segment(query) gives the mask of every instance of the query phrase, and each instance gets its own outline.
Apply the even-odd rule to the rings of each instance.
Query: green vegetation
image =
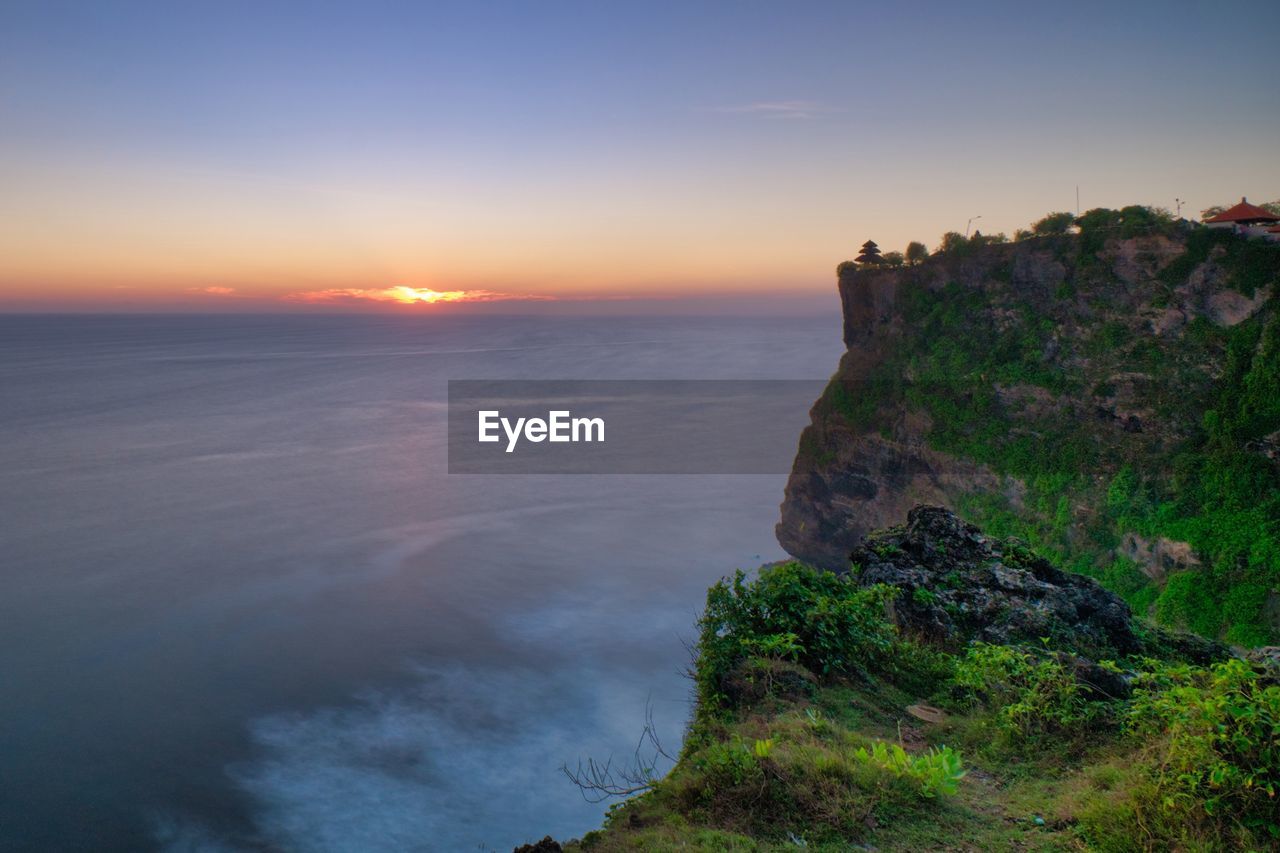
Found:
[[[1031,225],[1031,233],[1037,236],[1041,236],[1067,233],[1075,221],[1075,215],[1069,212],[1058,212],[1049,214]]]
[[[1280,844],[1280,693],[1280,686],[1268,685],[1242,660],[1230,660],[1207,669],[1187,666],[1158,666],[1144,675],[1129,711],[1128,729],[1136,739],[1148,739],[1154,760],[1145,770],[1146,779],[1155,797],[1130,804],[1135,811],[1146,809],[1146,817],[1158,823],[1170,815],[1202,836],[1268,838]]]
[[[569,850],[846,851],[859,844],[880,849],[1188,850],[1217,851],[1260,849],[1280,843],[1280,811],[1275,808],[1280,779],[1280,688],[1238,659],[1206,667],[1147,657],[1099,664],[1134,685],[1131,696],[1108,696],[1080,682],[1050,640],[1029,648],[974,643],[954,654],[902,639],[886,618],[896,591],[790,563],[763,568],[755,581],[740,573],[710,589],[694,669],[698,704],[683,750],[673,770],[640,795],[610,808],[605,827],[568,846]]]
[[[751,653],[763,651],[774,653],[785,649],[783,656],[818,674],[868,672],[869,668],[886,666],[894,651],[894,633],[883,617],[883,606],[896,592],[885,586],[859,588],[847,578],[828,573],[818,574],[798,563],[790,562],[763,569],[759,580],[749,584],[743,572],[710,588],[706,609],[700,621],[700,663],[698,675],[701,694],[715,698],[719,686],[732,668]]]
[[[1175,221],[1173,215],[1165,209],[1133,204],[1119,210],[1096,208],[1077,216],[1069,212],[1053,212],[1033,223],[1029,229],[1018,229],[1015,233],[1015,242],[1037,237],[1061,236],[1069,233],[1073,226],[1078,229],[1080,236],[1081,257],[1086,257],[1102,248],[1108,238],[1118,237],[1123,238],[1159,233],[1168,235],[1175,233]],[[965,256],[978,247],[1009,242],[1004,234],[984,235],[979,230],[971,237],[955,232],[946,232],[941,239],[936,253]]]
[[[1003,747],[1013,749],[1029,746],[1039,750],[1044,748],[1046,738],[1056,739],[1058,747],[1081,744],[1106,724],[1110,715],[1110,702],[1089,700],[1080,683],[1061,661],[1051,657],[1040,657],[1032,652],[1006,646],[975,643],[957,663],[952,695],[968,706],[983,705],[993,714],[992,723],[998,743]]]
[[[956,495],[956,504],[971,520],[999,535],[1018,535],[1051,560],[1102,581],[1143,615],[1247,647],[1280,641],[1280,466],[1274,458],[1280,414],[1280,246],[1208,229],[1182,233],[1167,212],[1133,205],[1119,210],[1094,209],[1075,220],[1081,234],[1039,238],[1034,249],[1060,257],[1065,274],[1051,294],[1010,278],[1008,255],[999,249],[975,256],[971,243],[958,234],[947,234],[931,264],[950,270],[948,258],[969,258],[965,278],[938,288],[936,270],[907,270],[897,298],[903,323],[870,377],[846,387],[837,376],[826,393],[831,409],[860,431],[886,434],[905,410],[927,416],[929,445],[940,451],[979,462],[1020,482],[1019,492]],[[1218,288],[1251,297],[1265,286],[1273,287],[1270,302],[1249,318],[1230,327],[1193,314],[1175,334],[1154,334],[1148,320],[1193,274],[1217,276]],[[1149,284],[1127,285],[1118,280],[1110,253],[1119,239],[1154,236],[1185,245],[1183,253],[1157,261]],[[1190,545],[1202,565],[1147,566],[1116,551],[1126,534]],[[1036,231],[1056,235],[1066,216],[1053,213],[1035,224]]]

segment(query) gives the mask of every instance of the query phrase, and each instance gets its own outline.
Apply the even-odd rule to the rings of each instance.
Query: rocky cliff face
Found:
[[[1061,258],[1065,239],[989,247],[978,257],[958,258],[936,257],[920,267],[891,270],[846,270],[837,281],[844,314],[844,339],[847,349],[827,394],[816,404],[788,485],[777,532],[779,542],[792,556],[837,572],[847,567],[849,553],[869,531],[902,522],[910,508],[921,503],[955,506],[959,497],[971,492],[1007,491],[1015,499],[1023,484],[978,462],[932,448],[928,439],[932,423],[927,411],[910,407],[890,409],[894,401],[883,385],[910,383],[911,375],[885,376],[882,368],[912,343],[910,323],[899,296],[909,288],[927,298],[942,295],[953,281],[988,303],[975,310],[1000,312],[1000,292],[1006,284],[1027,294],[1041,310],[1047,310],[1055,292],[1067,281],[1068,270]],[[846,416],[849,400],[874,408],[875,430],[866,420]],[[1012,271],[1010,278],[999,274],[1004,268]]]
[[[1134,236],[1100,233],[1043,238],[935,256],[919,266],[896,269],[845,269],[838,279],[847,351],[804,432],[776,531],[781,546],[800,560],[838,571],[848,569],[850,554],[871,530],[902,522],[911,506],[924,503],[948,507],[1000,534],[1016,533],[1063,566],[1098,577],[1146,615],[1218,636],[1244,624],[1236,640],[1252,646],[1280,632],[1280,475],[1272,448],[1280,437],[1280,396],[1279,250],[1224,235],[1168,230]],[[1212,533],[1214,525],[1239,527],[1230,538]],[[1213,486],[1196,485],[1214,476],[1230,480]]]

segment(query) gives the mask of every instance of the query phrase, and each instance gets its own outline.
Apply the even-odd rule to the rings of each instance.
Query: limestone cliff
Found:
[[[1280,441],[1280,248],[1218,233],[1167,227],[1128,234],[1117,228],[983,246],[934,256],[916,267],[863,269],[843,264],[838,280],[847,349],[802,438],[776,531],[781,545],[799,559],[833,570],[847,569],[849,554],[870,530],[901,522],[912,505],[944,505],[1003,535],[1016,534],[1071,570],[1094,575],[1140,610],[1166,622],[1249,645],[1272,640],[1280,629],[1280,473],[1275,462]]]

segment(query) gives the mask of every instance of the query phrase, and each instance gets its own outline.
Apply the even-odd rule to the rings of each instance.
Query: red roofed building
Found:
[[[1204,221],[1205,226],[1220,228],[1230,228],[1256,226],[1269,226],[1280,222],[1280,217],[1261,207],[1248,203],[1246,198],[1242,198],[1240,203]]]

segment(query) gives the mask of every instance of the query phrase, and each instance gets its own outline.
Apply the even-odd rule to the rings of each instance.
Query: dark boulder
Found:
[[[1128,604],[1090,578],[1061,571],[1016,540],[990,538],[942,507],[918,506],[909,512],[907,524],[875,533],[850,554],[860,585],[887,584],[902,590],[892,607],[893,620],[906,635],[954,649],[974,640],[1000,644],[1040,643],[1046,639],[1054,648],[1070,650],[1097,660],[1139,652],[1143,646],[1134,632]]]

